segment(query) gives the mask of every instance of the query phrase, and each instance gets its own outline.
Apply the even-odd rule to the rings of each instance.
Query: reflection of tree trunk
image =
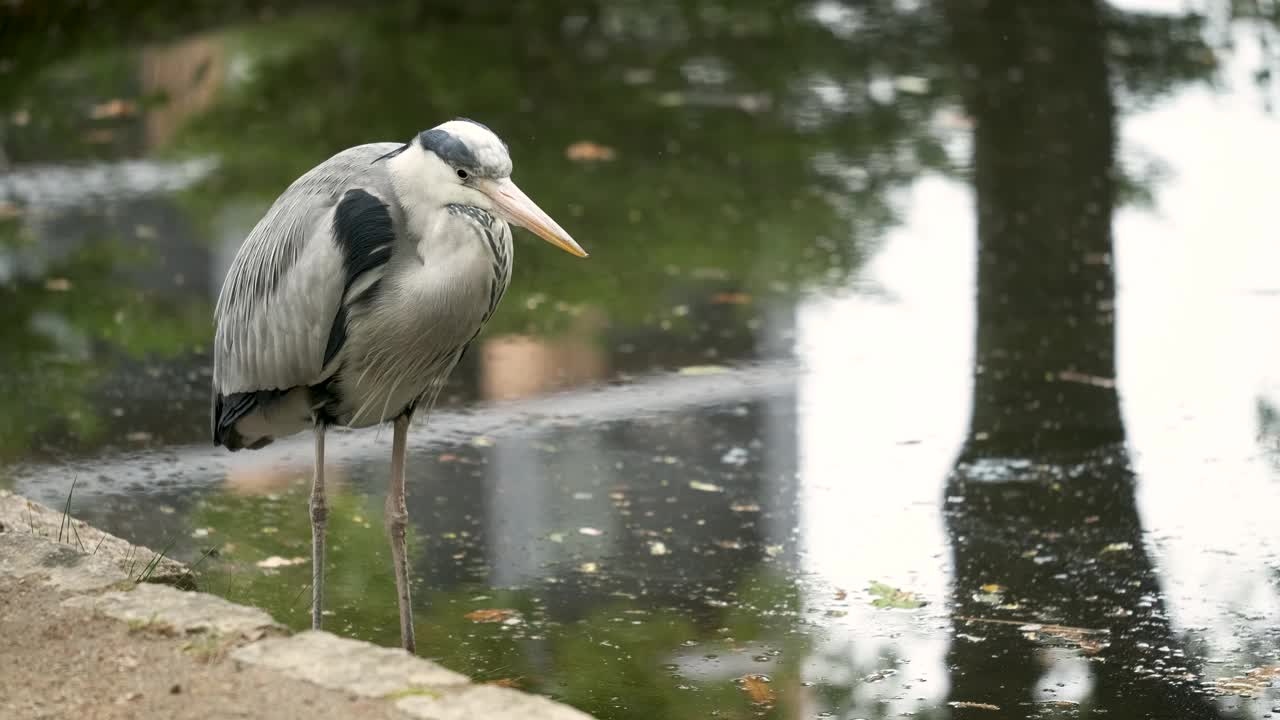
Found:
[[[956,50],[978,80],[970,84],[966,101],[976,122],[974,164],[978,222],[978,325],[970,455],[990,455],[1044,448],[1088,448],[1123,438],[1118,402],[1109,382],[1114,375],[1114,283],[1111,265],[1112,156],[1114,110],[1109,92],[1100,10],[1095,0],[1013,2],[949,0],[947,10]]]
[[[1003,718],[1035,716],[1031,703],[1056,699],[1035,692],[1053,645],[1065,646],[1085,657],[1093,685],[1065,690],[1087,696],[1086,704],[1120,718],[1217,718],[1212,703],[1196,693],[1165,614],[1156,570],[1145,552],[1114,383],[1114,280],[1110,264],[1114,122],[1100,0],[942,0],[953,46],[969,84],[965,100],[976,124],[973,153],[979,237],[976,362],[972,419],[966,446],[947,484],[947,526],[953,549],[956,638],[949,652],[952,700],[999,704]],[[1029,638],[1018,626],[991,621],[1027,620],[1102,631],[1096,634],[1044,633]],[[1006,588],[999,602],[980,588],[991,583]]]

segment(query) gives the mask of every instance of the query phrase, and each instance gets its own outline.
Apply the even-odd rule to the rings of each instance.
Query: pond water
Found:
[[[189,15],[79,16],[10,8],[0,83],[0,486],[55,506],[70,499],[78,518],[196,565],[200,588],[265,608],[296,629],[309,625],[309,436],[232,456],[208,442],[210,309],[241,238],[291,179],[341,147],[404,138],[456,114],[482,119],[509,142],[520,184],[593,254],[582,262],[518,235],[515,280],[497,316],[451,381],[438,409],[410,433],[409,512],[419,653],[466,674],[556,697],[601,718],[1279,718],[1280,711],[1280,471],[1280,246],[1275,237],[1275,188],[1280,186],[1280,122],[1271,111],[1280,11],[1274,3],[752,2],[583,2],[343,6],[197,3]],[[326,629],[393,647],[399,640],[393,578],[381,514],[389,471],[390,431],[332,432],[328,447],[331,508]]]

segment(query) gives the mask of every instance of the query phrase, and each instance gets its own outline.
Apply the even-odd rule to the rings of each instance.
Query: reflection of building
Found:
[[[592,312],[579,318],[567,336],[550,339],[524,335],[506,335],[485,340],[481,349],[480,388],[481,396],[488,400],[511,400],[543,394],[559,389],[585,385],[604,380],[609,372],[606,353],[596,340],[601,321]]]
[[[766,554],[785,564],[794,552],[796,472],[795,397],[790,382],[744,389],[727,402],[691,407],[679,393],[655,397],[639,382],[634,393],[645,398],[644,411],[613,407],[623,419],[594,423],[591,417],[577,417],[574,426],[537,431],[528,440],[500,441],[486,453],[482,514],[488,583],[496,587],[528,587],[546,598],[550,616],[573,620],[626,596],[645,595],[655,606],[684,608],[703,616],[717,603],[732,603],[744,576],[758,572]],[[768,315],[754,336],[755,357],[771,357],[785,351],[791,320],[789,307]],[[488,361],[518,362],[512,368],[484,369],[485,378],[507,377],[530,370],[560,377],[555,366],[542,362],[529,367],[511,354],[485,354]],[[536,386],[552,378],[522,379],[521,386]],[[539,348],[535,354],[540,360],[558,351]]]

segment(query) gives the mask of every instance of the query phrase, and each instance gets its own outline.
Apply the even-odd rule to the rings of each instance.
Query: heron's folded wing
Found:
[[[378,273],[390,254],[390,215],[382,198],[390,196],[385,173],[373,160],[397,146],[393,144],[373,144],[345,150],[301,177],[283,193],[246,239],[227,274],[215,313],[214,390],[220,395],[286,389],[322,382],[333,354],[330,335],[341,325],[344,295],[350,289],[354,274]],[[360,242],[351,243],[351,234],[358,234]]]

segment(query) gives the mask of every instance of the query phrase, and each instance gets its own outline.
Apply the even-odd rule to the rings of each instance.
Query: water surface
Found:
[[[584,263],[520,236],[514,283],[495,320],[410,443],[411,549],[420,652],[464,673],[557,697],[602,718],[1002,717],[1261,718],[1280,714],[1280,450],[1280,250],[1272,230],[1280,155],[1274,99],[1275,8],[1151,3],[643,2],[605,1],[501,5],[392,3],[359,9],[281,2],[258,14],[212,5],[183,17],[72,16],[8,10],[26,42],[5,43],[0,179],[0,486],[59,505],[75,479],[75,514],[114,533],[197,564],[201,588],[262,607],[297,629],[309,623],[309,437],[234,456],[209,446],[207,425],[209,313],[238,242],[288,181],[336,150],[362,141],[403,139],[454,114],[483,119],[510,143],[520,183],[593,253]],[[394,588],[381,514],[389,467],[390,432],[333,433],[327,629],[390,646],[399,643]]]

